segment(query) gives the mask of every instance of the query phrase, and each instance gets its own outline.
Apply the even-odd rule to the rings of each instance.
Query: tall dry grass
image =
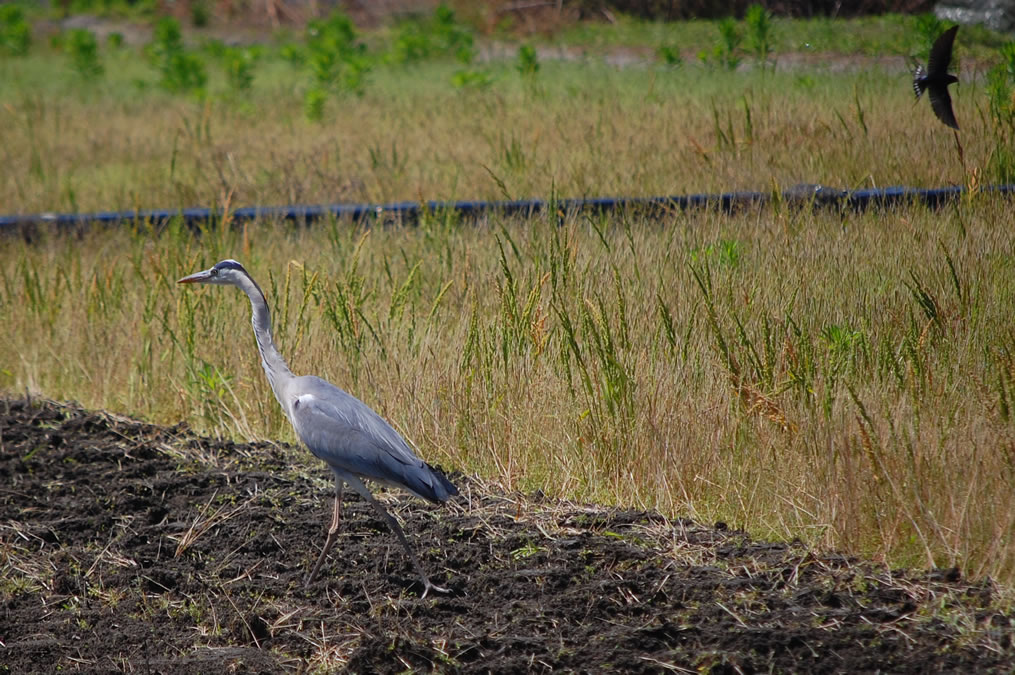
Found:
[[[9,238],[0,243],[0,301],[6,324],[0,340],[0,385],[173,423],[182,419],[221,435],[295,440],[260,371],[250,328],[247,299],[233,289],[176,287],[177,277],[234,256],[259,280],[274,311],[277,341],[296,373],[318,373],[353,392],[388,418],[433,462],[490,477],[506,486],[605,502],[656,507],[667,513],[741,525],[762,536],[795,537],[882,557],[896,564],[953,565],[1011,583],[1015,574],[1015,549],[1008,535],[1015,524],[1012,392],[1015,375],[1015,333],[1011,328],[1013,220],[1010,204],[982,195],[940,212],[915,208],[860,214],[767,209],[728,216],[716,213],[543,217],[528,220],[492,218],[475,226],[433,213],[416,228],[363,228],[342,222],[295,230],[263,222],[238,231],[211,229],[197,237],[176,228],[160,234],[94,231],[77,238],[50,236],[30,246]]]
[[[974,79],[955,89],[956,113],[964,130],[965,167],[959,160],[952,135],[935,120],[926,102],[915,108],[906,64],[848,72],[799,67],[776,71],[731,72],[689,64],[676,70],[644,65],[617,69],[598,60],[543,63],[537,79],[524,80],[508,62],[488,65],[493,82],[486,89],[456,89],[451,83],[454,65],[435,62],[375,71],[364,95],[329,101],[321,124],[304,119],[301,75],[282,63],[265,63],[247,97],[217,96],[203,102],[131,86],[145,71],[131,60],[108,64],[105,81],[88,84],[54,74],[42,55],[3,64],[0,115],[0,203],[6,213],[316,203],[541,197],[553,190],[564,196],[646,195],[786,188],[798,183],[819,183],[844,188],[964,184],[975,168],[988,183],[997,140],[984,112],[983,91]]]

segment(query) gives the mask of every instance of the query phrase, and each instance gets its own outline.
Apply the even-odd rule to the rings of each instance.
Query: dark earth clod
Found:
[[[700,672],[1012,672],[1013,615],[993,583],[966,579],[957,570],[901,571],[841,554],[810,550],[798,542],[766,544],[727,526],[706,527],[649,513],[509,495],[456,475],[463,494],[442,510],[395,494],[383,496],[402,519],[433,579],[453,592],[419,599],[420,586],[398,543],[365,502],[350,497],[339,542],[315,583],[305,591],[302,580],[320,547],[330,513],[331,486],[326,472],[292,467],[293,449],[268,443],[238,444],[196,436],[183,426],[163,428],[63,404],[0,398],[0,566],[0,668],[19,673],[70,671],[167,673],[304,671],[308,670],[520,672],[552,670],[654,672],[669,670]]]

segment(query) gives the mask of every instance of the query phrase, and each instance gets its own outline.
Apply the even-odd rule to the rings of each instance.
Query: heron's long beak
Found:
[[[210,270],[205,270],[200,272],[192,274],[178,280],[177,284],[192,283],[200,283],[207,282],[211,277]]]

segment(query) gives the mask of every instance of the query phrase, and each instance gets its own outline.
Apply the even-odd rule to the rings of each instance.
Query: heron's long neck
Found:
[[[261,358],[262,365],[274,394],[283,409],[287,410],[283,397],[284,385],[294,376],[273,342],[269,309],[263,293],[257,284],[248,277],[242,277],[240,287],[249,297],[252,308],[252,326]]]

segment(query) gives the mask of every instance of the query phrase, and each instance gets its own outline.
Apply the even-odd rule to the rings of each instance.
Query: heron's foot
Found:
[[[421,600],[425,598],[432,589],[435,593],[448,594],[451,592],[449,589],[432,584],[425,576],[422,580],[424,584],[424,591],[421,596]]]

